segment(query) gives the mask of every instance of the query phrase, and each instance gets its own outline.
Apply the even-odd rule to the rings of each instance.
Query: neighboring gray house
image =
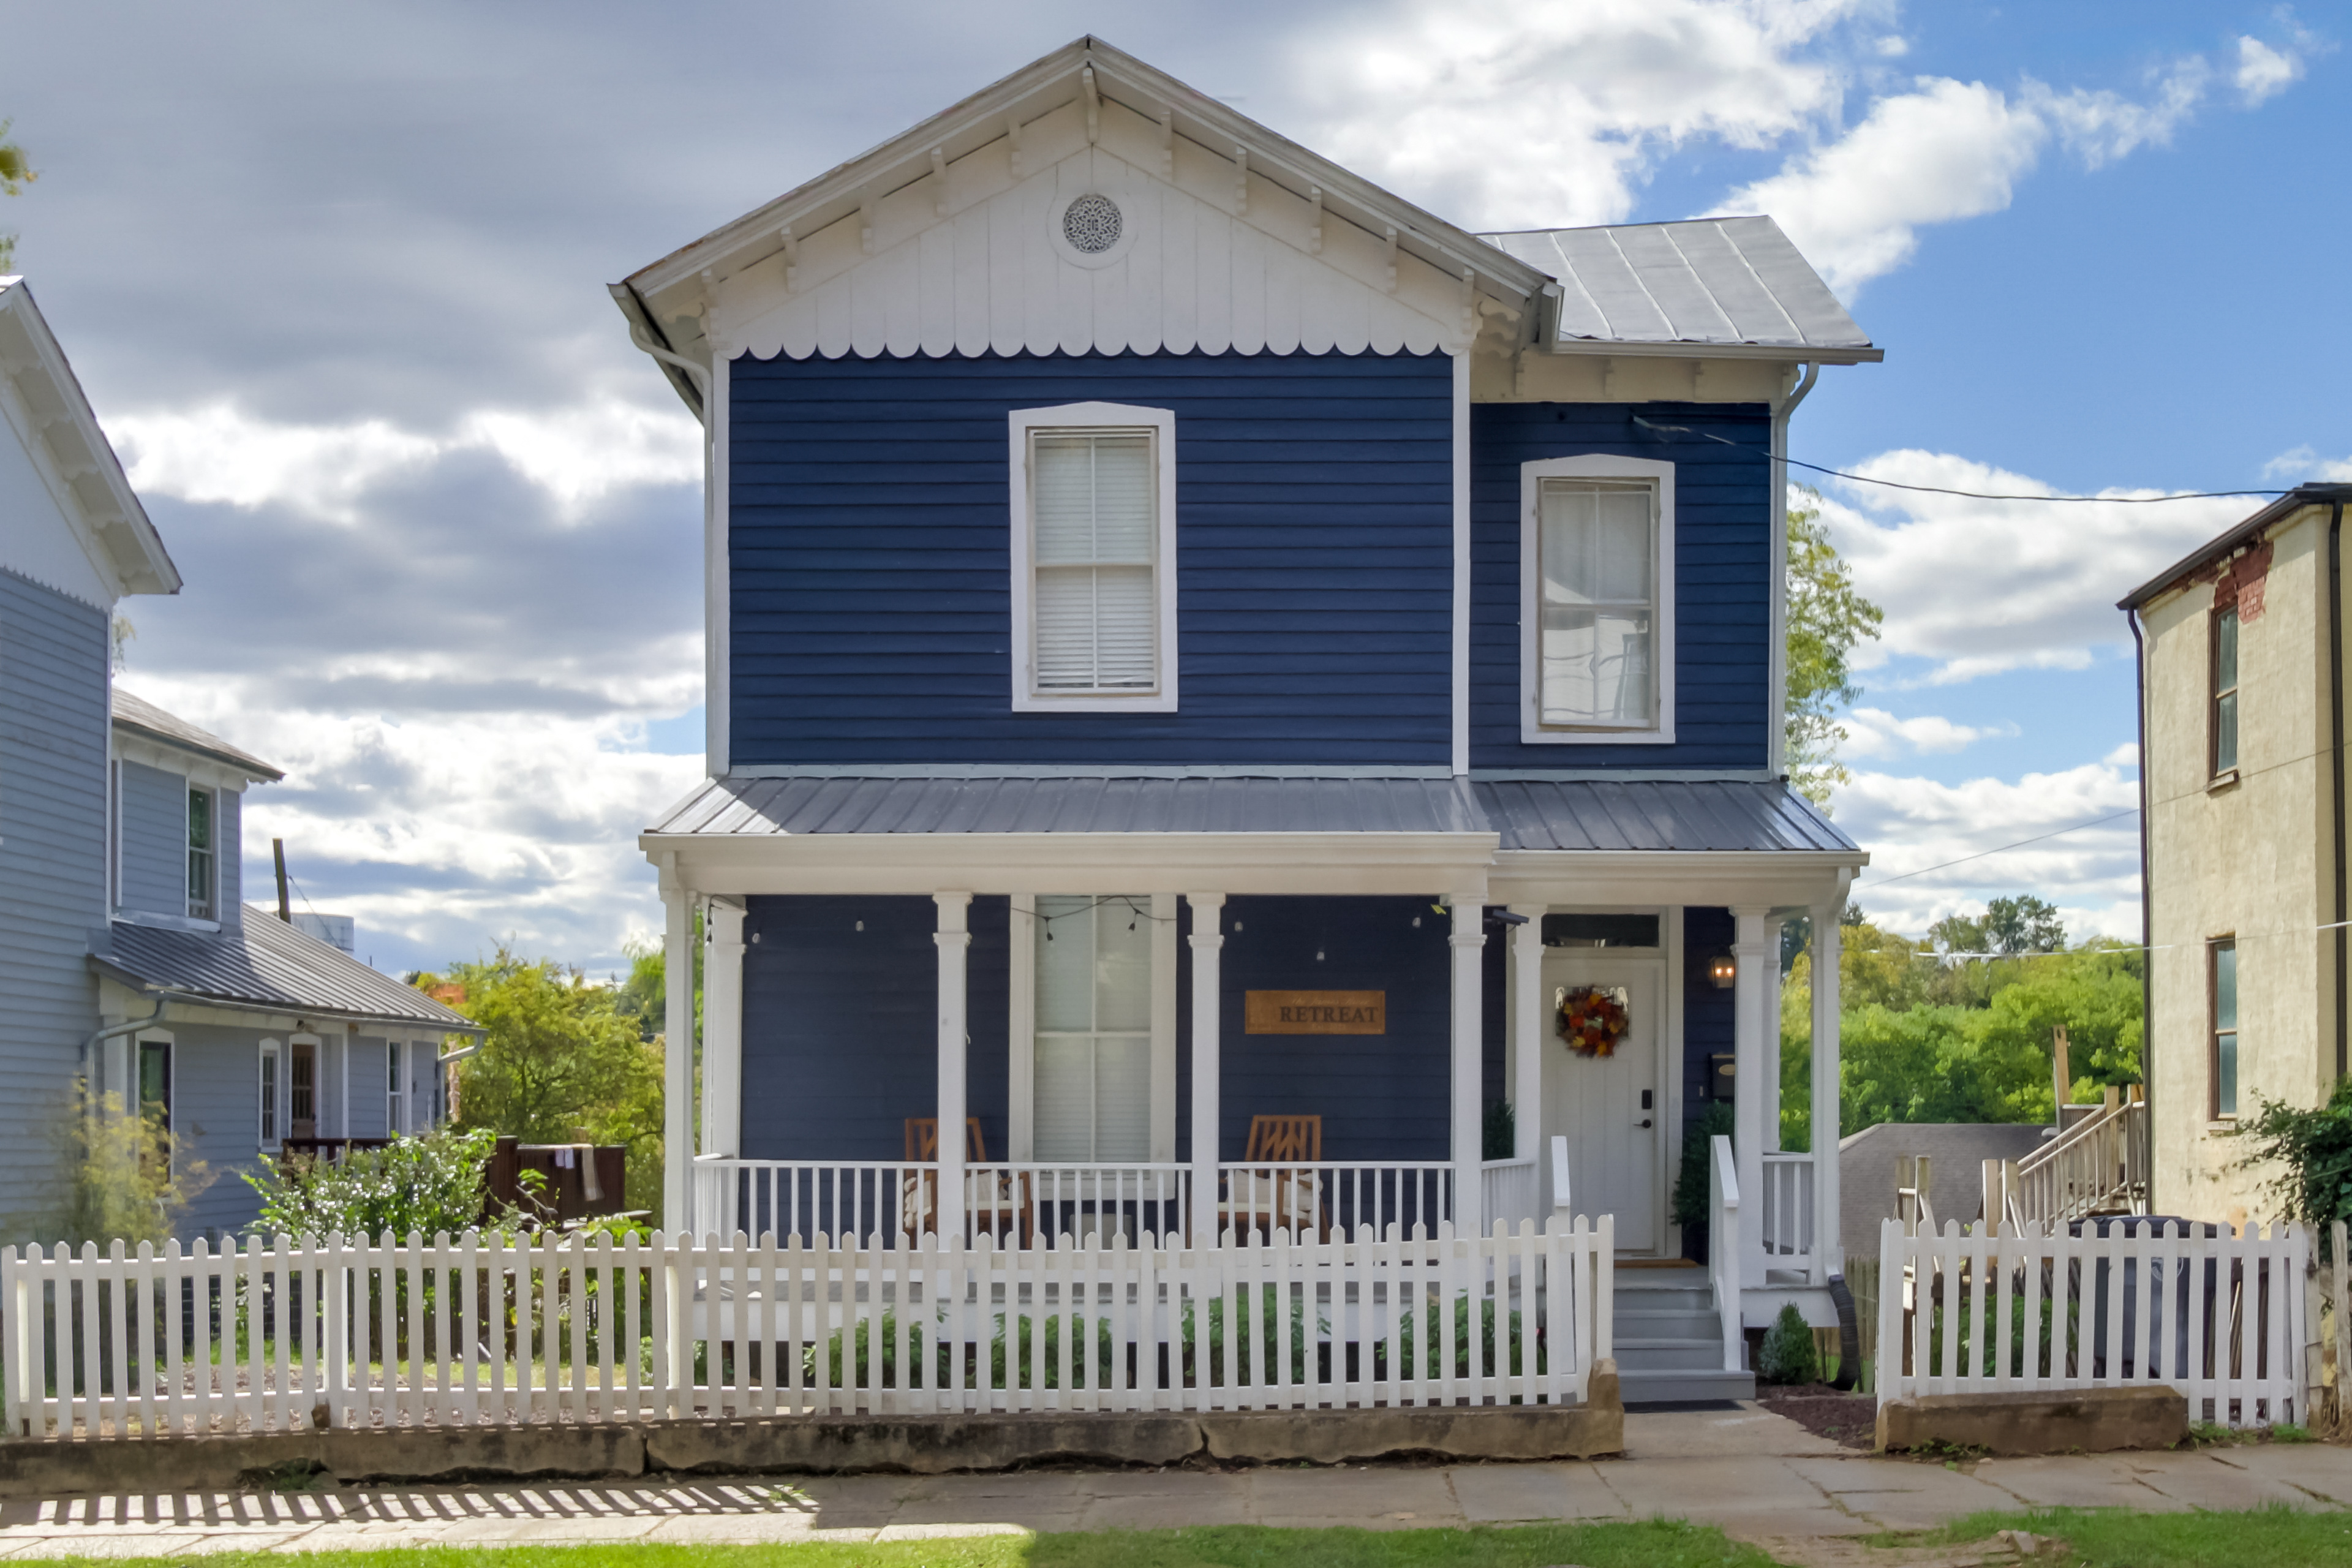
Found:
[[[177,592],[182,583],[22,279],[0,276],[0,1241],[34,1238],[60,1193],[56,1121],[73,1103],[77,1079],[167,1121],[176,1159],[202,1160],[220,1177],[182,1222],[186,1234],[233,1231],[253,1217],[253,1195],[234,1172],[290,1140],[379,1136],[428,1125],[442,1115],[443,1041],[473,1026],[441,1005],[239,901],[242,792],[283,775],[265,763],[111,685],[111,619],[127,595]]]

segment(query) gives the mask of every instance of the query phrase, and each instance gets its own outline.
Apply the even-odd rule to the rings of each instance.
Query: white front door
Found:
[[[1667,1097],[1660,1075],[1664,964],[1660,957],[1622,955],[1606,949],[1547,949],[1543,959],[1542,1060],[1544,1149],[1553,1134],[1568,1138],[1574,1212],[1614,1215],[1619,1252],[1653,1254],[1662,1247],[1661,1162]],[[1621,1004],[1626,1025],[1608,1057],[1574,1053],[1559,1033],[1559,1006],[1563,996],[1598,989]],[[1551,1182],[1549,1153],[1538,1162],[1547,1189]],[[1545,1208],[1555,1200],[1547,1190]]]

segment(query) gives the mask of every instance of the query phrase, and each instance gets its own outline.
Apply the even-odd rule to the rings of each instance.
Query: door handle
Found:
[[[1640,1129],[1648,1130],[1653,1128],[1653,1119],[1644,1118],[1635,1125]]]

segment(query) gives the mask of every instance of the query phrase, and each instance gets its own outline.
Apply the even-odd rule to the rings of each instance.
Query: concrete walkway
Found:
[[[0,1558],[180,1554],[227,1549],[291,1550],[632,1540],[691,1543],[899,1540],[963,1534],[1239,1524],[1408,1528],[1671,1516],[1709,1523],[1790,1556],[1811,1556],[1835,1537],[1929,1527],[1967,1512],[2041,1505],[2126,1506],[2147,1510],[2242,1509],[2275,1501],[2310,1510],[2352,1506],[2352,1449],[2311,1444],[1975,1463],[1958,1468],[1852,1454],[1757,1407],[1727,1413],[1629,1414],[1626,1458],[1599,1462],[1146,1471],[1060,1470],[925,1478],[896,1476],[357,1489],[302,1494],[130,1495],[0,1501]]]

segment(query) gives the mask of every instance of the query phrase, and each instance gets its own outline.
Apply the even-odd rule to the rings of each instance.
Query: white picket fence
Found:
[[[2305,1384],[2310,1248],[2307,1232],[2293,1225],[2231,1226],[2114,1218],[2081,1222],[2084,1234],[2039,1224],[1969,1231],[1948,1219],[1940,1234],[1906,1235],[1897,1219],[1882,1225],[1877,1381],[1881,1397],[2165,1384],[2186,1395],[2190,1419],[2240,1427],[2309,1421]]]
[[[1004,1411],[1161,1411],[1582,1402],[1593,1363],[1612,1352],[1612,1223],[1606,1215],[1469,1237],[1415,1234],[1197,1249],[1112,1244],[1002,1250],[985,1237],[968,1248],[886,1236],[848,1243],[674,1237],[278,1238],[228,1249],[0,1250],[0,1416],[9,1436],[112,1436],[335,1427]]]

